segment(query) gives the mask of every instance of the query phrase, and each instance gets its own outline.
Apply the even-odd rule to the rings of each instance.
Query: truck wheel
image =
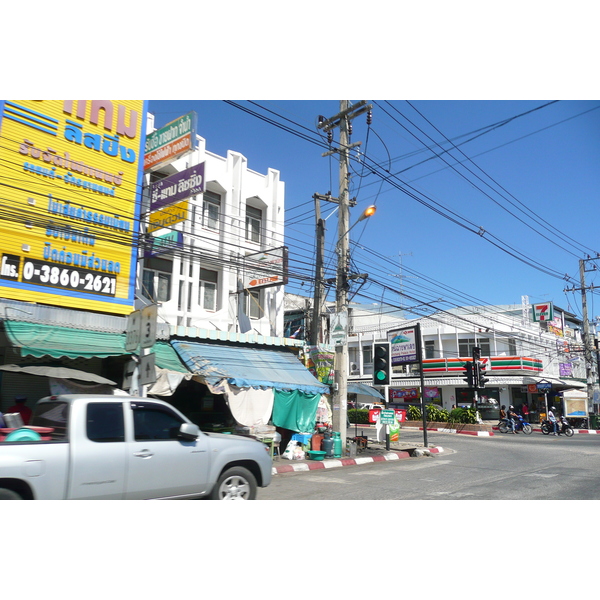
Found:
[[[257,487],[256,479],[250,471],[243,467],[232,467],[223,472],[220,477],[211,493],[210,498],[214,500],[252,500],[256,499]]]
[[[21,496],[15,492],[9,489],[4,488],[0,488],[0,500],[22,500]]]

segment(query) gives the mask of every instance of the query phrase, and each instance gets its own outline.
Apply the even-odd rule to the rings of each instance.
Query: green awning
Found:
[[[156,366],[162,369],[184,373],[188,373],[190,372],[180,359],[177,353],[169,342],[157,341],[150,350],[155,354],[155,362]]]
[[[4,327],[7,335],[12,345],[19,349],[22,357],[31,356],[40,358],[48,356],[58,359],[63,357],[72,359],[97,357],[102,358],[130,354],[125,349],[125,334],[111,333],[70,328],[43,324],[15,321],[4,321]]]
[[[125,350],[126,333],[112,333],[78,329],[42,324],[4,320],[3,325],[8,338],[13,346],[19,349],[21,357],[30,356],[40,358],[45,357],[74,359],[79,358],[106,358],[112,356],[128,355],[132,353]],[[158,341],[150,350],[156,354],[155,364],[160,368],[186,373],[190,372],[182,363],[175,351],[169,343]]]

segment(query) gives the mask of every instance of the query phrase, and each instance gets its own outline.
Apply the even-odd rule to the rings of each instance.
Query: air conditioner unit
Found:
[[[350,368],[351,374],[358,374],[359,372],[359,368],[357,364],[355,363],[351,363]]]

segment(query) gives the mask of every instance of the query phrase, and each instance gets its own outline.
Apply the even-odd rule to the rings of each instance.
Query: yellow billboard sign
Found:
[[[3,217],[0,224],[0,297],[117,314],[130,314],[134,302],[143,166],[144,135],[147,105],[145,101],[80,101],[45,100],[41,101],[0,101],[0,203]]]
[[[151,233],[163,228],[167,228],[177,223],[185,221],[187,219],[188,211],[188,200],[184,200],[168,206],[149,215],[148,232]]]

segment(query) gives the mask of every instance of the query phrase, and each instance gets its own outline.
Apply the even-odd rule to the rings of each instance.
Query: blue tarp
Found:
[[[320,383],[300,361],[295,355],[290,352],[253,348],[171,340],[173,346],[183,362],[191,372],[202,377],[213,386],[223,379],[227,379],[230,384],[239,387],[272,388],[279,390],[298,390],[310,394],[330,393],[329,387]]]
[[[365,384],[358,382],[348,382],[347,387],[348,393],[352,393],[374,397],[379,399],[384,400],[383,395],[373,388]]]

